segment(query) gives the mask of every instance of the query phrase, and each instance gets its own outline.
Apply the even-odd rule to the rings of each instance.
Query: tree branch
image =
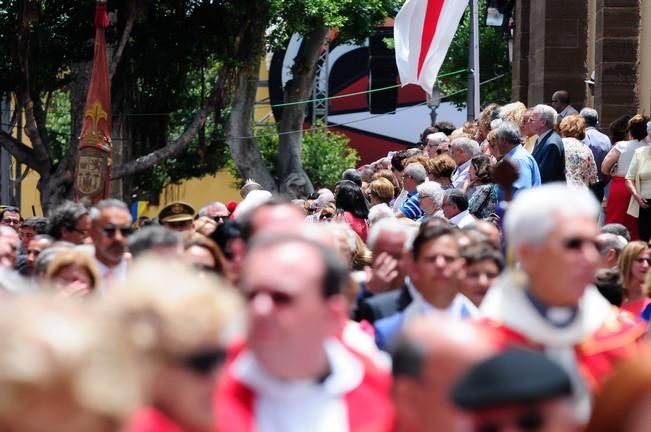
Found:
[[[112,81],[115,73],[120,62],[125,48],[136,20],[136,6],[132,5],[129,9],[129,14],[117,48],[111,60],[110,64],[109,81]]]
[[[0,131],[0,145],[6,149],[20,164],[26,165],[30,168],[38,171],[39,165],[34,153],[33,149],[17,140],[5,131]]]

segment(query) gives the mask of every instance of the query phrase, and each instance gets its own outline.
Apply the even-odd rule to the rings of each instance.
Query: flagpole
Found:
[[[480,75],[479,52],[479,23],[478,0],[470,0],[469,6],[470,8],[470,33],[469,38],[468,69],[469,67],[468,77],[467,120],[473,120],[479,118],[480,108]]]

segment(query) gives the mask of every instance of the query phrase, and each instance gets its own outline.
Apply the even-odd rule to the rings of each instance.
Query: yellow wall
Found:
[[[161,207],[154,206],[148,207],[144,215],[151,217],[156,216],[160,208],[171,201],[180,200],[186,201],[197,210],[209,202],[218,201],[240,201],[239,190],[232,186],[234,179],[225,169],[215,175],[186,181],[179,185],[171,185],[165,188],[160,196],[159,202]],[[37,173],[32,171],[27,175],[22,184],[21,191],[21,212],[25,218],[33,215],[41,216],[40,195],[36,187],[39,177]],[[269,98],[268,86],[259,86],[256,97],[255,116],[256,122],[273,123],[273,118],[268,98]],[[268,80],[268,68],[264,58],[260,63],[260,80]],[[28,138],[23,134],[25,142],[29,145]],[[16,130],[12,132],[16,136]]]

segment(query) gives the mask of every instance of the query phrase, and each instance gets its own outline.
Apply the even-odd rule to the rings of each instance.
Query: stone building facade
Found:
[[[651,113],[651,0],[517,0],[514,13],[515,26],[514,35],[512,93],[513,100],[520,100],[529,106],[539,103],[550,103],[552,94],[556,90],[564,89],[570,93],[572,105],[578,109],[584,106],[594,107],[600,114],[602,128],[621,115],[639,112],[647,114]],[[594,71],[595,86],[591,90],[585,81]]]

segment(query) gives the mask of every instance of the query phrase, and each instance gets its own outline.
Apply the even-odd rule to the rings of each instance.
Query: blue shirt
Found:
[[[519,176],[513,185],[513,193],[514,197],[520,190],[542,185],[541,184],[541,175],[536,161],[530,153],[521,145],[517,145],[504,156],[517,166]],[[498,196],[499,200],[504,200],[504,195],[503,190],[498,185]]]
[[[598,176],[600,182],[605,183],[608,181],[609,177],[601,172],[601,166],[605,157],[611,148],[611,143],[610,138],[593,127],[587,127],[585,133],[584,144],[588,146],[592,152],[597,166]]]
[[[411,193],[410,192],[407,199],[400,208],[400,212],[404,214],[408,219],[416,220],[423,216],[423,212],[419,205],[418,193],[419,192],[415,191]]]

